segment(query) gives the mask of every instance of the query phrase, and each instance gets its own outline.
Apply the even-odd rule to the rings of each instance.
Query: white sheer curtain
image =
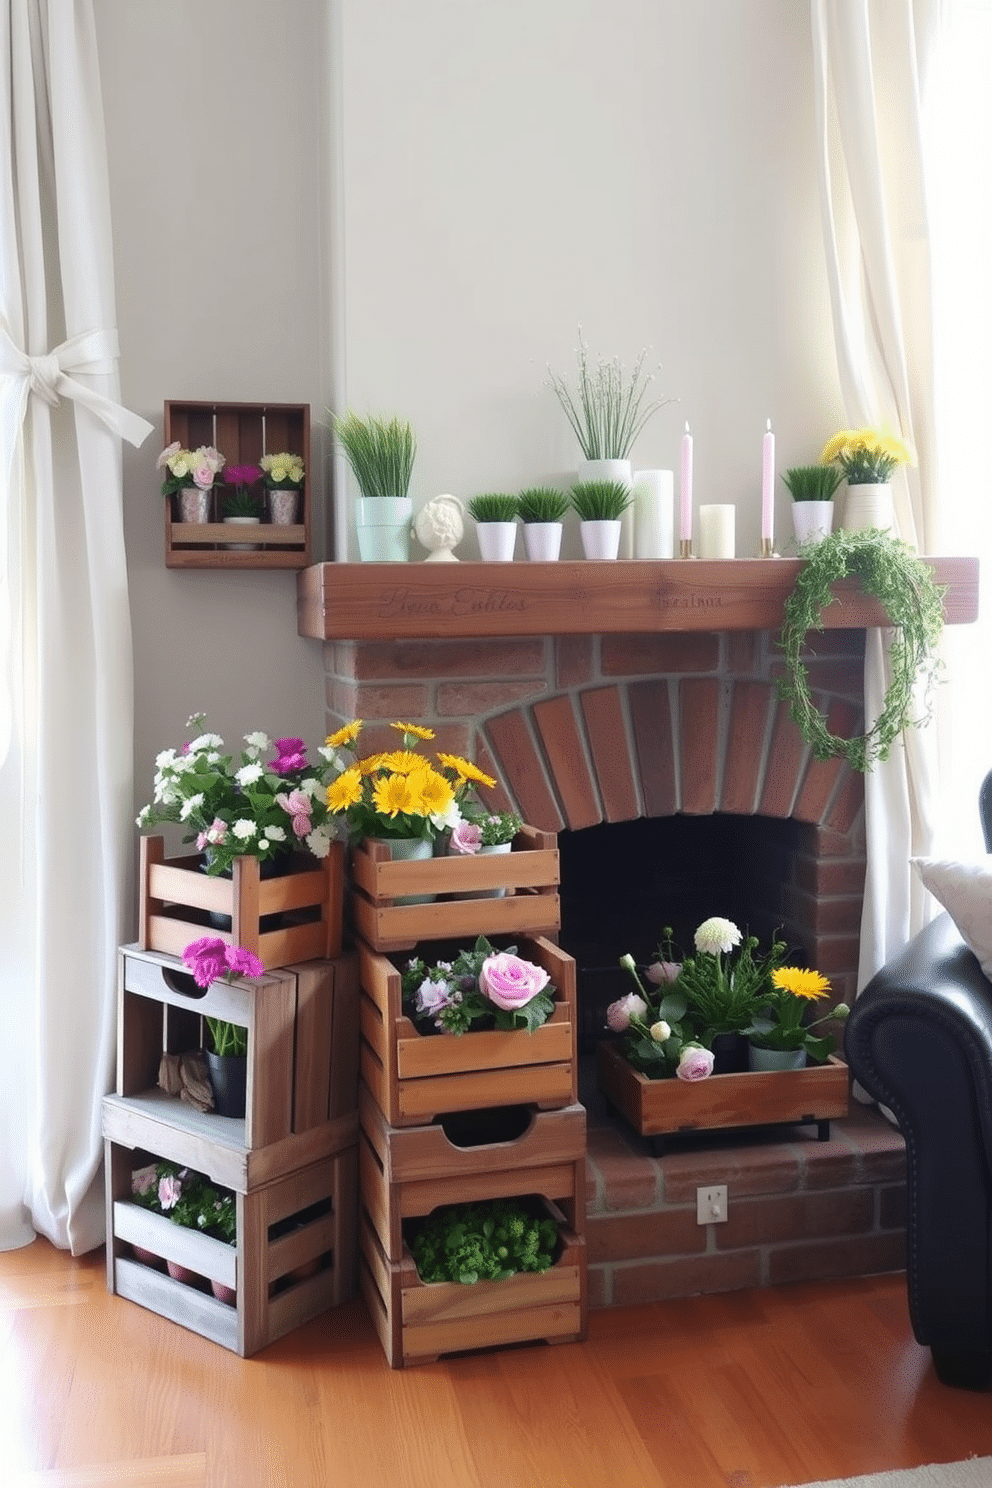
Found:
[[[920,465],[893,478],[897,535],[923,553],[937,553],[937,488],[930,257],[921,120],[922,83],[939,34],[942,0],[810,0],[824,241],[832,302],[838,365],[847,418],[852,426],[884,427],[912,442]],[[910,867],[910,858],[932,850],[937,778],[936,730],[909,729],[886,763],[877,765],[865,780],[868,865],[862,928],[859,987],[933,915],[933,905]],[[874,718],[888,685],[887,635],[877,630],[868,633],[865,675],[865,713]]]
[[[114,1042],[116,957],[130,892],[132,711],[130,626],[123,535],[120,436],[140,444],[152,427],[119,407],[109,198],[95,35],[90,0],[8,0],[0,26],[0,578],[0,817],[4,825],[0,869],[0,999],[5,1055],[0,1105],[0,1248],[26,1243],[37,1231],[77,1253],[99,1244],[104,1232],[99,1098],[109,1088]]]

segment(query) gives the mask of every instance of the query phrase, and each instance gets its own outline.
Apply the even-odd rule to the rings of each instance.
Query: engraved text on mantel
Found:
[[[467,586],[454,589],[446,594],[421,595],[406,588],[388,592],[378,613],[380,618],[387,619],[398,616],[439,616],[458,617],[477,614],[515,612],[524,613],[528,607],[525,597],[502,591]]]
[[[723,596],[719,594],[715,595],[681,594],[658,595],[658,606],[665,609],[673,609],[720,608],[723,604]]]

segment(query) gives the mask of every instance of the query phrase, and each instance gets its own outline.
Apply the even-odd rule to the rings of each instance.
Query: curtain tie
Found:
[[[66,341],[47,354],[30,357],[18,348],[4,326],[0,325],[0,379],[7,382],[9,394],[13,394],[14,414],[17,424],[23,423],[29,395],[33,393],[53,408],[65,397],[89,409],[114,433],[135,446],[140,446],[153,428],[152,424],[69,374],[92,376],[113,374],[119,353],[117,330],[102,330],[83,333]]]

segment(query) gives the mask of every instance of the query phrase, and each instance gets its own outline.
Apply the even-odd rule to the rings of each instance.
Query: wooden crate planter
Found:
[[[564,1342],[584,1338],[587,1318],[585,1241],[568,1229],[559,1213],[562,1252],[555,1264],[543,1273],[521,1273],[502,1281],[470,1284],[421,1282],[408,1248],[399,1263],[389,1262],[370,1223],[364,1217],[359,1220],[360,1242],[359,1286],[391,1367],[431,1362],[444,1354],[531,1341]]]
[[[165,860],[163,837],[147,836],[140,839],[138,947],[180,957],[187,944],[207,934],[252,951],[268,969],[316,959],[332,959],[340,954],[342,943],[344,845],[336,842],[322,861],[308,854],[294,855],[291,871],[282,877],[261,881],[258,860],[251,856],[235,859],[232,878],[211,877],[200,871],[199,853]],[[214,928],[209,914],[227,915],[231,922],[230,930]],[[279,914],[283,920],[280,928],[262,929],[264,919]]]
[[[119,955],[116,1096],[108,1097],[104,1122],[112,1121],[114,1138],[147,1145],[151,1133],[167,1127],[162,1139],[176,1150],[150,1144],[160,1154],[202,1170],[200,1146],[220,1143],[225,1154],[223,1184],[241,1190],[256,1180],[315,1159],[357,1125],[357,1084],[359,1001],[357,957],[353,954],[278,970],[256,979],[219,980],[202,990],[179,962],[157,953],[124,946]],[[243,1120],[200,1111],[156,1087],[162,1053],[182,1053],[203,1047],[203,1019],[208,1016],[234,1021],[248,1029],[247,1103]]]
[[[413,861],[391,861],[383,844],[366,842],[351,849],[349,910],[358,934],[373,950],[384,952],[411,948],[420,941],[495,934],[552,935],[560,928],[559,857],[555,835],[524,826],[514,840],[510,854],[482,856],[456,855]],[[397,897],[434,895],[434,901],[426,904],[396,904]],[[464,898],[465,894],[491,889],[504,889],[504,897]]]
[[[156,1158],[146,1150],[131,1150],[110,1140],[105,1143],[107,1183],[107,1289],[246,1357],[354,1295],[356,1283],[356,1154],[354,1144],[237,1198],[237,1243],[234,1247],[176,1224],[131,1202],[131,1171]],[[201,1279],[200,1284],[177,1280],[135,1256],[133,1247],[188,1268]],[[208,1288],[211,1281],[236,1292],[236,1304],[217,1299]],[[203,1169],[214,1181],[223,1182],[216,1173]]]
[[[359,1184],[360,1202],[387,1260],[398,1263],[403,1257],[402,1222],[426,1215],[439,1205],[482,1201],[533,1193],[553,1201],[562,1212],[570,1229],[581,1237],[585,1230],[586,1113],[579,1103],[553,1112],[521,1108],[527,1127],[518,1137],[493,1139],[473,1146],[455,1145],[440,1124],[404,1129],[389,1126],[367,1089],[360,1092]],[[509,1113],[499,1112],[505,1125]]]
[[[443,1113],[530,1102],[545,1108],[560,1108],[577,1102],[575,961],[547,939],[520,937],[517,943],[520,956],[544,967],[556,989],[555,1008],[547,1023],[533,1032],[469,1032],[462,1035],[422,1035],[402,1010],[401,973],[391,961],[360,943],[358,949],[361,990],[361,1076],[389,1126],[422,1126]],[[431,948],[420,947],[427,960]]]
[[[310,452],[310,409],[308,404],[242,403],[167,400],[164,405],[163,431],[165,447],[177,439],[182,447],[192,450],[202,445],[214,445],[225,457],[227,465],[258,464],[263,454],[289,452],[303,457],[305,473],[297,524],[279,525],[269,522],[267,507],[260,525],[240,540],[259,544],[253,551],[235,551],[228,545],[239,536],[219,519],[206,524],[181,523],[171,498],[165,498],[165,562],[167,567],[243,569],[248,568],[304,569],[312,563],[313,488]],[[219,502],[224,487],[216,482],[214,491]]]
[[[829,1121],[847,1115],[849,1094],[848,1067],[834,1055],[824,1064],[791,1071],[749,1072],[715,1075],[693,1083],[675,1079],[651,1080],[633,1067],[612,1042],[604,1041],[598,1045],[598,1085],[610,1103],[641,1135],[658,1140],[667,1135],[706,1129],[747,1127],[783,1123],[817,1123],[821,1141],[829,1138]]]

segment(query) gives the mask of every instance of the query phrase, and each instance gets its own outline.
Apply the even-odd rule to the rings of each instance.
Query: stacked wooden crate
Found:
[[[554,836],[524,827],[507,855],[392,862],[383,846],[364,844],[352,854],[350,910],[358,947],[361,1015],[359,1174],[359,1282],[391,1366],[434,1360],[441,1354],[529,1340],[563,1341],[584,1336],[586,1320],[585,1223],[586,1113],[577,1100],[575,964],[554,942],[560,920],[558,852]],[[402,968],[412,950],[429,965],[471,948],[480,934],[546,969],[556,990],[554,1013],[536,1032],[471,1032],[460,1035],[422,1035],[402,1008]],[[557,1222],[561,1238],[556,1263],[544,1273],[520,1273],[500,1282],[424,1283],[418,1277],[409,1244],[410,1227],[440,1206],[498,1198],[536,1199]]]
[[[261,978],[216,981],[200,989],[175,956],[127,945],[119,955],[117,1090],[103,1099],[107,1184],[108,1288],[246,1357],[354,1294],[356,1280],[358,979],[355,953],[270,969]],[[200,1050],[207,1016],[238,1023],[249,1030],[245,1118],[223,1117],[167,1094],[157,1085],[161,1057]],[[190,1168],[236,1194],[236,1246],[176,1225],[169,1218],[141,1207],[132,1200],[132,1172],[162,1159]],[[166,1275],[160,1263],[171,1262],[196,1274],[193,1284]],[[224,1287],[235,1296],[234,1305],[217,1297]]]

